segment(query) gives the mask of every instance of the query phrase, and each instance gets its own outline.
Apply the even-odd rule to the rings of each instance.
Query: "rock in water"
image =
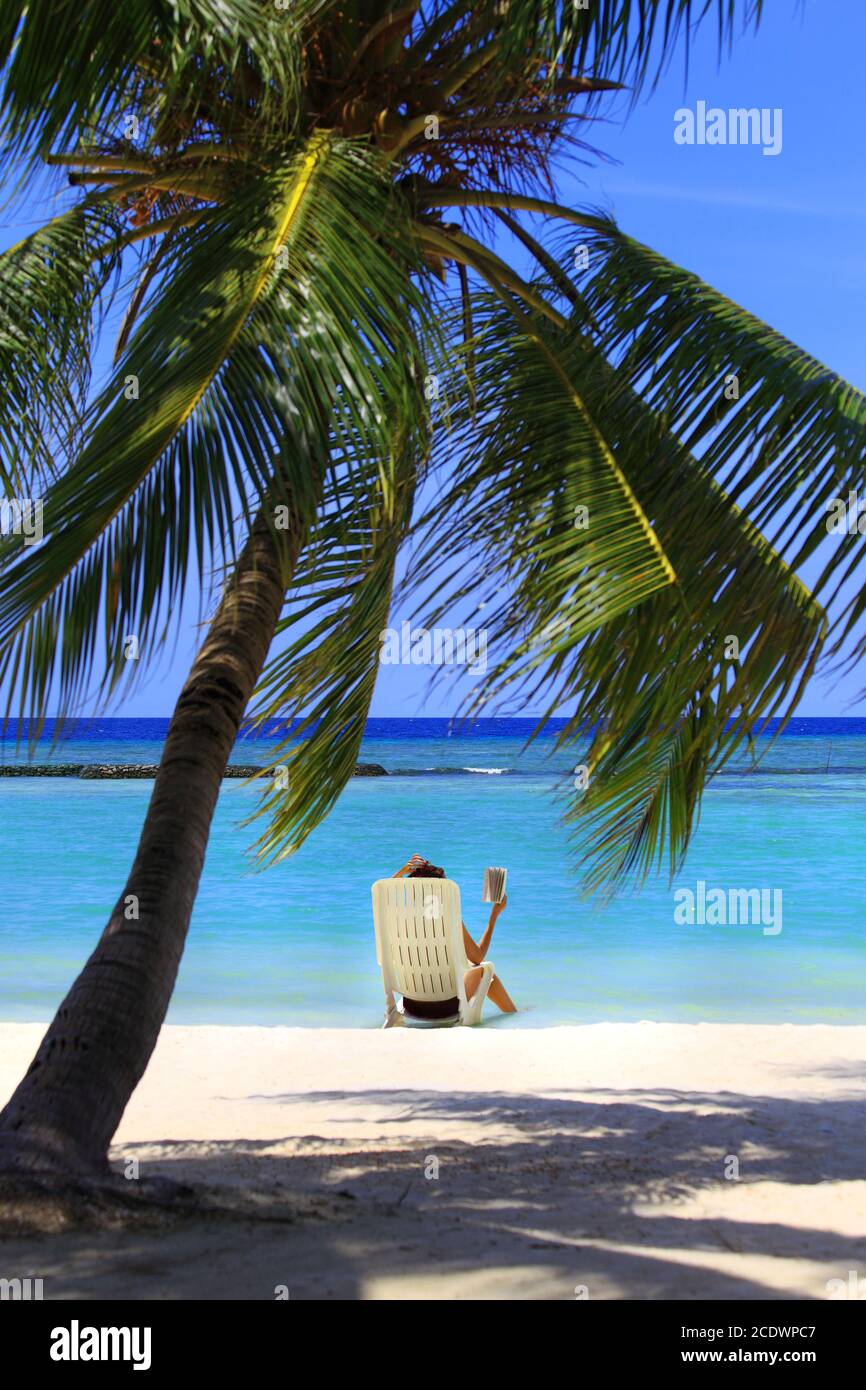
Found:
[[[13,777],[80,777],[86,779],[119,780],[126,779],[154,779],[157,772],[157,765],[133,764],[73,764],[54,763],[50,764],[18,764],[0,765],[0,776]],[[266,770],[259,765],[235,765],[229,764],[225,773],[226,778],[246,779],[254,777]],[[388,773],[380,764],[356,764],[354,776],[384,776]]]

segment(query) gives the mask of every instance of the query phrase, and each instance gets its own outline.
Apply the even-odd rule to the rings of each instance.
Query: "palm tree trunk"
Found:
[[[225,770],[242,718],[266,659],[301,542],[300,523],[282,548],[261,516],[257,520],[175,707],[131,873],[99,942],[57,1012],[28,1071],[0,1116],[0,1169],[96,1174],[107,1171],[107,1149],[125,1108],[151,1057],[171,998],[202,870],[211,823]]]

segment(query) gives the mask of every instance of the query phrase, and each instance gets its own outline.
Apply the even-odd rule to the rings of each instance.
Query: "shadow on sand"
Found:
[[[866,1274],[866,1237],[832,1228],[853,1203],[866,1212],[865,1190],[835,1186],[862,1182],[866,1097],[818,1100],[669,1092],[561,1092],[549,1098],[503,1092],[367,1091],[269,1095],[270,1104],[319,1103],[331,1126],[345,1119],[345,1136],[124,1145],[124,1158],[139,1156],[143,1170],[194,1183],[226,1184],[260,1205],[261,1219],[199,1221],[156,1232],[80,1232],[2,1242],[0,1273],[43,1276],[46,1297],[269,1299],[283,1285],[291,1298],[455,1298],[554,1299],[595,1298],[758,1299],[827,1297],[827,1279]],[[269,1220],[269,1201],[295,1204],[294,1220]],[[376,1115],[380,1139],[353,1138],[353,1128]],[[740,1178],[725,1179],[734,1157]],[[845,1223],[866,1233],[864,1220]]]

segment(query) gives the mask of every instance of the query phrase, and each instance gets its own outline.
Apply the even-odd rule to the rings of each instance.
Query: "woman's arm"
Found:
[[[469,934],[464,924],[462,924],[464,945],[467,957],[473,965],[480,965],[485,960],[490,944],[497,919],[505,909],[507,905],[507,895],[501,901],[492,905],[489,922],[480,943],[476,945],[473,939]]]

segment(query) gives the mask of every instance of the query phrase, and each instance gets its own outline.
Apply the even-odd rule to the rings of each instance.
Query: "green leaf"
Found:
[[[93,342],[100,318],[98,301],[119,261],[110,255],[94,265],[93,248],[116,230],[114,210],[86,201],[58,217],[0,255],[0,479],[7,494],[38,495],[74,450],[90,379]]]
[[[321,6],[306,0],[295,0],[290,12],[249,0],[106,0],[7,0],[0,16],[0,63],[5,66],[0,112],[5,146],[3,164],[13,170],[22,157],[40,158],[54,148],[69,149],[91,130],[120,141],[126,113],[136,114],[144,124],[154,113],[154,105],[178,99],[189,112],[221,90],[225,117],[256,92],[258,117],[264,124],[278,120],[284,134],[291,129],[286,107],[300,109],[301,90],[302,34],[309,19]]]
[[[270,824],[255,846],[262,862],[274,862],[293,854],[331,810],[355,769],[378,673],[381,635],[388,621],[398,549],[409,530],[418,471],[414,447],[399,447],[385,461],[379,477],[369,476],[367,489],[346,489],[344,478],[335,482],[292,586],[292,600],[299,605],[281,624],[281,636],[291,636],[287,647],[272,658],[257,691],[255,714],[259,725],[279,718],[291,732],[273,753],[270,769],[286,768],[287,786],[275,779],[257,814],[270,816]]]
[[[587,404],[573,361],[575,347],[542,320],[482,292],[472,300],[476,331],[467,348],[475,363],[471,394],[454,387],[453,432],[442,441],[443,455],[454,471],[451,485],[422,528],[424,540],[412,567],[411,593],[416,593],[451,566],[459,576],[453,585],[441,585],[437,614],[476,595],[480,602],[476,614],[490,631],[497,656],[484,678],[477,681],[471,707],[476,710],[505,695],[530,699],[541,669],[564,664],[589,633],[676,580],[673,566],[610,446],[604,416]]]
[[[477,437],[490,445],[472,448],[470,411],[465,406],[455,485],[431,518],[424,567],[413,566],[412,593],[448,560],[455,578],[441,589],[432,621],[456,602],[474,595],[493,650],[508,649],[466,701],[467,713],[524,707],[573,711],[558,743],[591,769],[590,789],[570,798],[587,888],[605,891],[668,860],[671,871],[680,863],[696,824],[703,785],[727,761],[763,718],[790,713],[815,666],[827,629],[824,612],[778,553],[720,487],[705,465],[684,447],[632,386],[620,363],[613,367],[590,340],[586,307],[576,294],[574,319],[559,332],[540,319],[533,331],[555,344],[557,373],[547,363],[547,385],[522,367],[534,340],[520,336],[514,317],[487,297],[487,317],[473,347],[483,366],[479,382]],[[618,582],[617,564],[599,562],[595,573],[572,566],[579,549],[562,524],[553,548],[537,532],[545,494],[575,501],[562,432],[561,372],[566,374],[590,419],[601,422],[607,447],[677,578],[647,595]],[[562,292],[562,268],[533,287],[553,297]],[[726,658],[726,640],[733,635],[740,645],[738,661]],[[610,536],[603,532],[604,550],[622,564]],[[498,355],[513,336],[520,351]],[[591,298],[591,312],[598,320],[605,305]],[[472,301],[476,320],[483,295]],[[588,535],[595,516],[590,499]],[[524,456],[514,445],[527,441]]]
[[[124,660],[123,637],[134,633],[144,654],[158,650],[179,607],[193,554],[200,570],[232,556],[237,509],[242,521],[263,505],[272,511],[284,498],[311,517],[326,469],[349,457],[377,469],[401,421],[422,420],[413,368],[419,299],[408,278],[416,259],[407,221],[378,152],[320,135],[308,150],[225,209],[210,210],[202,222],[178,235],[167,256],[164,277],[107,387],[94,404],[84,450],[44,500],[48,542],[33,549],[8,540],[3,551],[8,563],[0,585],[0,654],[34,711],[42,710],[55,681],[61,706],[82,697],[101,631],[107,693],[140,668]],[[123,386],[133,376],[138,382],[138,399],[128,399]]]
[[[827,503],[832,499],[866,487],[866,396],[794,344],[690,273],[610,226],[605,233],[586,233],[593,274],[582,290],[597,327],[596,341],[615,366],[622,386],[637,390],[647,404],[700,460],[706,474],[715,477],[732,502],[745,508],[752,522],[795,570],[826,554],[813,590],[833,617],[833,653],[839,654],[866,610],[866,590],[861,585],[848,600],[840,601],[840,590],[862,563],[859,535],[827,538]],[[850,648],[852,661],[866,650],[866,634]]]
[[[638,879],[666,861],[671,874],[680,866],[697,823],[704,786],[767,718],[788,718],[814,670],[827,634],[826,616],[799,579],[693,457],[668,434],[642,402],[624,390],[617,372],[600,372],[607,399],[604,415],[614,430],[618,457],[634,483],[677,570],[677,588],[655,597],[588,639],[572,674],[573,716],[562,736],[563,744],[593,731],[585,758],[593,773],[589,788],[575,799],[569,818],[575,822],[587,887],[608,892],[634,870]]]

